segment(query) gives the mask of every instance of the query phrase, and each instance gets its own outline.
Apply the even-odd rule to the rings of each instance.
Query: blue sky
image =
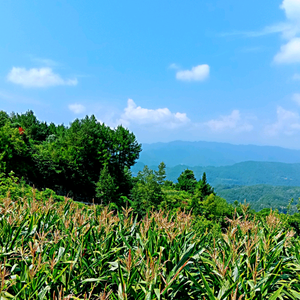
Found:
[[[0,18],[0,110],[22,112],[33,110],[39,119],[51,122],[68,124],[74,119],[94,114],[100,122],[104,122],[112,127],[122,124],[134,132],[140,142],[152,142],[178,140],[199,140],[228,142],[238,144],[276,145],[300,149],[300,0],[290,0],[238,1],[234,0],[184,1],[54,1],[1,1]]]

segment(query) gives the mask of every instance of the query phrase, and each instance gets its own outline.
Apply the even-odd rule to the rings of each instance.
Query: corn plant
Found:
[[[195,217],[188,213],[180,211],[170,216],[166,211],[153,211],[140,220],[131,208],[116,212],[102,206],[84,206],[65,198],[64,202],[55,202],[51,199],[36,200],[32,192],[32,197],[13,199],[9,196],[0,198],[0,299],[122,299],[273,299],[300,299],[300,264],[299,241],[272,212],[263,222],[236,217],[228,221],[228,230],[222,235],[215,236],[208,232],[203,232],[192,225]]]

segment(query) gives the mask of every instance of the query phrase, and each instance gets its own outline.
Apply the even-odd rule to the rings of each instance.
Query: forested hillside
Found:
[[[174,167],[167,167],[166,170],[167,179],[175,182],[181,172],[186,169],[190,169],[194,171],[196,177],[200,178],[205,171],[210,183],[215,186],[218,185],[250,185],[265,184],[277,186],[300,186],[300,164],[297,163],[293,164],[274,162],[263,162],[247,161],[228,166],[215,167],[213,166],[198,166],[192,167],[184,165],[178,165]],[[135,166],[132,167],[132,171],[135,175],[139,170],[143,168],[143,164],[138,162]],[[158,167],[152,166],[153,169]]]
[[[51,124],[39,121],[31,110],[24,114],[8,114],[2,111],[0,115],[0,172],[8,173],[12,171],[18,176],[24,178],[26,182],[30,183],[41,189],[50,188],[63,195],[67,195],[79,199],[91,199],[95,197],[107,188],[111,189],[111,195],[115,201],[122,195],[128,195],[131,187],[130,175],[128,171],[138,158],[141,150],[141,145],[137,143],[135,136],[126,129],[120,126],[114,129],[98,122],[94,116],[77,119],[68,126]],[[106,182],[109,181],[109,188]]]
[[[259,211],[265,208],[270,208],[277,209],[283,213],[287,213],[288,208],[287,207],[290,200],[294,199],[293,204],[292,202],[291,212],[296,212],[296,205],[300,196],[300,187],[275,186],[267,185],[240,186],[234,186],[219,185],[214,188],[217,194],[226,199],[230,203],[234,203],[234,201],[243,202],[245,201],[251,205],[254,210]]]

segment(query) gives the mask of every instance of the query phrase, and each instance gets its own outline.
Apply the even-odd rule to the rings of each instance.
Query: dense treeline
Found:
[[[101,190],[102,179],[100,175],[106,172],[115,186],[112,195],[115,201],[120,196],[129,194],[131,186],[130,176],[128,171],[138,158],[142,147],[137,142],[134,134],[121,126],[114,129],[99,123],[94,116],[86,117],[82,120],[76,119],[67,127],[63,125],[48,124],[38,120],[32,111],[22,114],[13,114],[9,115],[2,111],[0,115],[0,165],[1,171],[7,174],[12,170],[18,177],[24,177],[26,181],[40,188],[52,188],[60,194],[76,198],[84,198],[91,199],[97,195],[96,187]]]

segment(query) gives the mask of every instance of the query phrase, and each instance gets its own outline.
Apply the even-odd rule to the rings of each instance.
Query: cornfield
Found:
[[[300,243],[292,231],[288,231],[275,213],[271,213],[264,221],[248,220],[246,215],[228,220],[228,231],[217,237],[208,232],[201,232],[193,225],[195,217],[188,213],[180,212],[172,216],[162,211],[153,211],[142,219],[138,218],[131,209],[124,209],[120,212],[110,211],[108,207],[80,205],[66,198],[64,202],[55,202],[51,199],[41,201],[34,198],[14,201],[8,196],[0,200],[0,299],[150,299],[278,299],[300,299]]]

